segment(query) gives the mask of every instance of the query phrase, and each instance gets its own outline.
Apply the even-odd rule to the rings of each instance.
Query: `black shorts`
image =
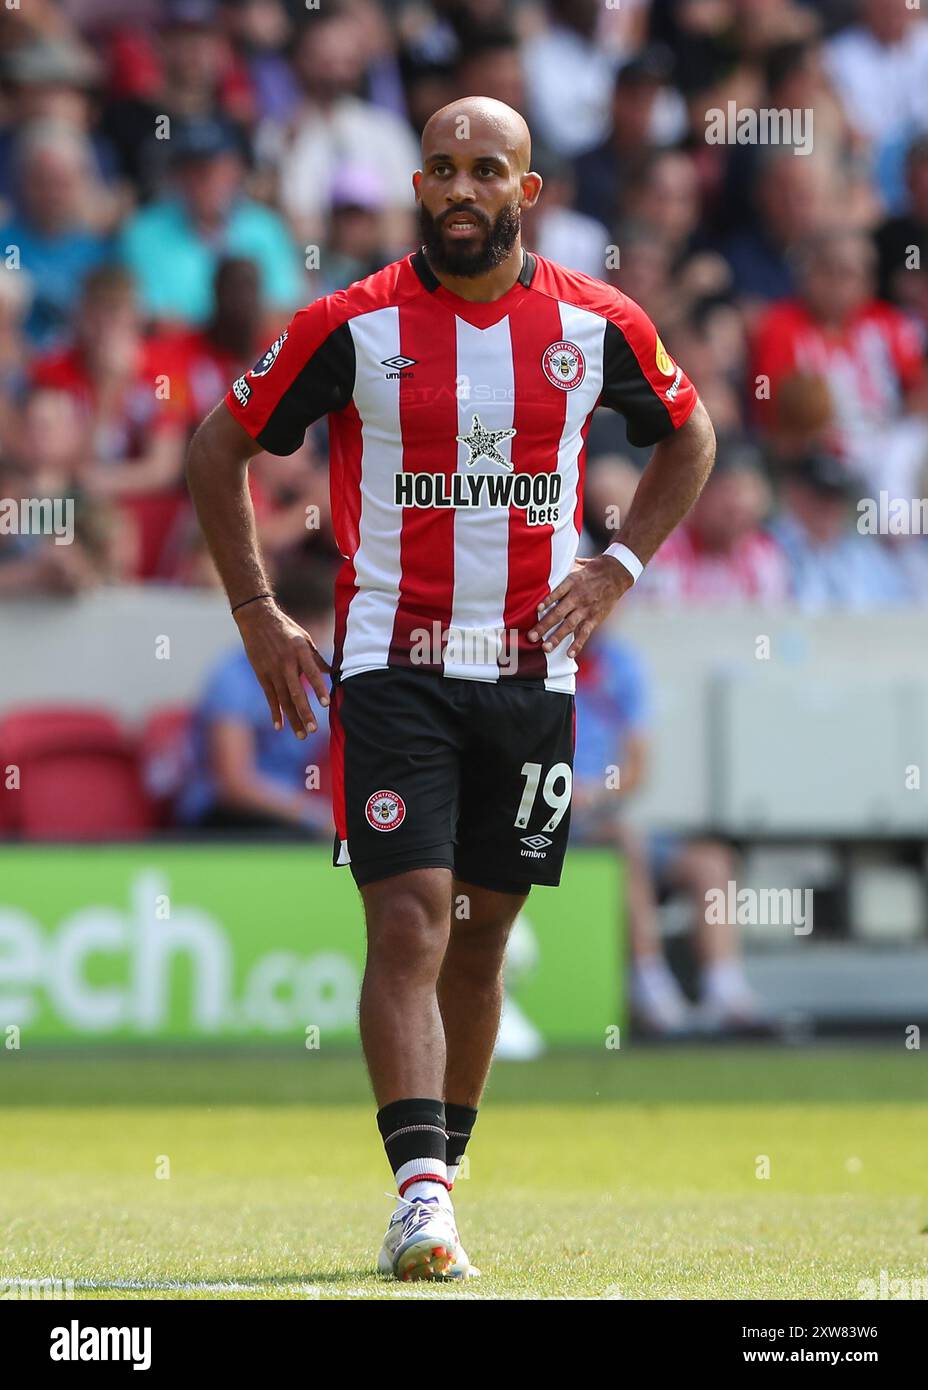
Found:
[[[525,893],[532,884],[558,885],[568,837],[574,739],[574,696],[513,679],[494,683],[452,678],[431,672],[393,667],[357,674],[336,685],[331,711],[336,864],[349,863],[358,886],[420,867],[448,867],[461,881],[503,892]]]

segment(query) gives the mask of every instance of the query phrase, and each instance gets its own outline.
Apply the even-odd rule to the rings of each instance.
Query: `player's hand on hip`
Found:
[[[617,602],[633,582],[627,570],[610,556],[602,555],[591,558],[578,558],[570,575],[544,597],[539,606],[539,620],[527,635],[532,642],[542,641],[543,650],[551,652],[573,633],[573,641],[566,654],[572,658],[577,656],[594,630],[602,623]]]
[[[286,718],[299,739],[317,730],[317,725],[303,682],[304,677],[322,706],[328,706],[329,698],[325,676],[331,669],[319,652],[309,634],[270,601],[243,606],[236,618],[248,658],[266,696],[275,728],[281,729]]]

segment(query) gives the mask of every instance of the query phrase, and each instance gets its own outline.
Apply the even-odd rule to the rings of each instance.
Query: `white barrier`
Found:
[[[654,688],[653,762],[648,786],[636,800],[636,820],[669,828],[698,829],[707,826],[750,835],[918,835],[928,829],[925,792],[912,784],[928,774],[928,620],[919,611],[811,617],[785,611],[727,608],[666,611],[631,601],[624,604],[618,629],[642,651]],[[0,708],[55,701],[103,703],[134,724],[160,706],[194,701],[213,662],[239,639],[222,597],[214,593],[152,586],[107,590],[79,599],[5,601],[0,607]]]

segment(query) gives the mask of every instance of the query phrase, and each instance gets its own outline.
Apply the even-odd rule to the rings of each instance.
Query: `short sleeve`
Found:
[[[273,455],[288,455],[301,446],[308,426],[326,414],[343,409],[351,399],[354,387],[355,353],[343,294],[334,294],[298,311],[282,334],[268,348],[251,369],[234,382],[224,401],[231,412],[260,446]]]
[[[699,399],[694,387],[681,368],[669,357],[650,318],[634,301],[617,292],[613,311],[607,314],[603,354],[603,386],[600,402],[625,416],[629,443],[637,447],[647,447],[667,436],[686,422]]]

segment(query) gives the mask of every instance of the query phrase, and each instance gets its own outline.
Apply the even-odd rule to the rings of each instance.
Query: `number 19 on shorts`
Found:
[[[569,808],[572,789],[572,773],[569,764],[560,761],[550,768],[541,787],[541,795],[544,803],[553,813],[542,828],[542,832],[550,832],[556,829]],[[517,828],[524,828],[529,825],[541,781],[543,769],[541,763],[527,762],[522,765],[521,773],[525,780],[525,785],[514,823]]]

